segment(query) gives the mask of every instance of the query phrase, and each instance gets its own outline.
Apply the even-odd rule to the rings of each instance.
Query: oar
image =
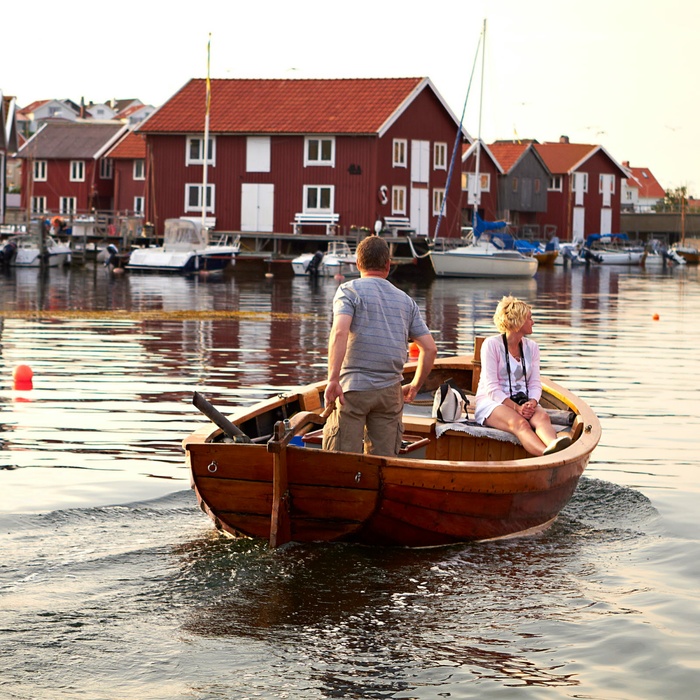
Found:
[[[273,437],[267,442],[267,450],[273,454],[273,495],[269,544],[272,549],[291,541],[291,522],[289,508],[289,500],[287,462],[287,447],[292,438],[297,435],[303,435],[316,425],[323,425],[335,406],[334,402],[326,407],[320,415],[309,411],[303,411],[296,414],[289,420],[279,421],[275,424]]]
[[[240,443],[250,443],[251,440],[242,430],[232,423],[224,416],[198,392],[194,392],[192,402],[194,406],[220,428],[229,437],[235,442]]]

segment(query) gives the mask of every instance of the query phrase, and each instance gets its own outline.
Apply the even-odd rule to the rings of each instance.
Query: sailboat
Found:
[[[484,20],[481,38],[481,84],[479,130],[476,147],[476,174],[474,180],[474,187],[469,189],[473,205],[473,232],[456,247],[449,247],[449,240],[442,239],[442,248],[437,247],[440,222],[443,215],[445,203],[444,199],[438,220],[432,249],[429,254],[435,274],[439,277],[519,277],[532,278],[538,269],[538,261],[533,255],[525,255],[518,251],[511,236],[500,230],[507,227],[507,222],[486,222],[478,214],[481,193],[479,167],[482,142],[481,135],[481,107],[483,103],[484,64],[486,32],[486,20]],[[460,141],[457,137],[454,147],[446,191],[448,191],[457,152],[460,147]],[[458,136],[463,128],[460,121]]]
[[[683,258],[688,264],[700,264],[700,251],[696,247],[686,244],[685,239],[685,193],[682,191],[681,206],[681,241],[671,248],[671,251]]]

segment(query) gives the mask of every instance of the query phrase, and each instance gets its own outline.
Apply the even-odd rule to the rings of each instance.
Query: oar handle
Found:
[[[230,437],[236,442],[251,442],[251,439],[239,428],[230,421],[222,414],[198,392],[194,392],[192,402],[194,406],[220,428],[226,435]]]
[[[298,435],[304,435],[313,425],[323,425],[328,417],[335,408],[335,403],[332,403],[320,414],[309,411],[303,411],[298,413],[288,420],[284,421],[279,421],[275,424],[273,436],[267,443],[267,448],[269,452],[277,452],[283,449],[288,445],[292,438]]]

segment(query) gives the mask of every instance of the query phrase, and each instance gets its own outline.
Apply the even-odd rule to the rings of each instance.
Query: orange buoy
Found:
[[[420,352],[419,346],[414,342],[409,343],[409,357],[414,358],[419,356]]]
[[[27,365],[18,365],[13,372],[13,385],[15,390],[29,390],[33,388],[33,370]]]
[[[652,318],[654,319],[652,320],[659,320],[660,317],[658,313],[655,313]]]

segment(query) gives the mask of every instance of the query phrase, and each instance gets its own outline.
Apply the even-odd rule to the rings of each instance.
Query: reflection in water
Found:
[[[542,271],[531,281],[396,280],[419,303],[443,353],[471,352],[474,335],[493,333],[492,314],[500,297],[512,292],[532,303],[545,373],[579,393],[601,416],[603,437],[571,503],[551,530],[531,539],[417,551],[362,548],[348,545],[290,546],[270,553],[263,542],[222,539],[195,505],[179,442],[205,420],[189,403],[195,388],[225,411],[323,377],[332,298],[338,282],[240,274],[214,282],[162,276],[109,276],[103,269],[23,271],[0,275],[0,356],[2,413],[0,463],[0,603],[4,612],[2,687],[19,697],[54,698],[57,686],[86,696],[157,698],[270,697],[500,698],[513,686],[521,696],[538,699],[545,688],[555,697],[610,697],[610,688],[620,688],[620,697],[694,697],[697,669],[698,496],[700,484],[695,437],[700,429],[700,408],[690,385],[699,371],[698,268],[657,272],[603,268]],[[11,389],[12,368],[21,362],[34,368],[34,390],[24,392]]]

